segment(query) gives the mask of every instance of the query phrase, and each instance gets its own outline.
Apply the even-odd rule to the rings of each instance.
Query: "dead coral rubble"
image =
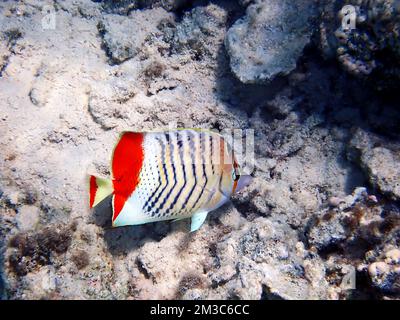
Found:
[[[286,75],[296,67],[296,63],[306,45],[310,42],[313,31],[313,20],[317,15],[316,1],[292,0],[266,0],[264,1],[256,1],[248,6],[246,10],[246,15],[234,23],[227,33],[225,42],[227,51],[230,57],[231,68],[235,75],[244,83],[251,83],[269,81],[280,75]]]

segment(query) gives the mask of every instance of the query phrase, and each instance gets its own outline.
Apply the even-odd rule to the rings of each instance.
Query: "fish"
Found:
[[[241,174],[241,168],[231,147],[219,133],[204,129],[178,129],[169,131],[147,132],[138,132],[128,131],[122,132],[114,148],[111,163],[111,179],[106,179],[89,174],[89,199],[91,209],[112,194],[112,227],[118,227],[142,224],[166,220],[174,220],[191,219],[190,232],[198,230],[206,219],[208,213],[220,207],[230,200],[231,196],[250,184],[252,179],[250,175]]]

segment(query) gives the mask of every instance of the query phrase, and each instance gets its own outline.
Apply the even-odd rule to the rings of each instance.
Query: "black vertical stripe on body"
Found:
[[[153,199],[161,187],[162,186],[161,171],[159,174],[158,184],[156,188],[148,198],[145,203],[142,209],[144,212],[149,211],[152,209],[151,204]],[[161,147],[161,156],[162,162],[164,165],[165,161],[165,146],[163,142],[157,137],[156,138],[156,139],[159,143]]]
[[[200,146],[200,151],[202,155],[202,161],[203,177],[205,178],[205,182],[200,193],[198,197],[194,203],[191,209],[192,210],[194,209],[201,198],[204,192],[206,186],[208,182],[208,180],[206,172],[205,157],[205,136],[203,140],[202,138],[202,134],[200,134],[200,145],[204,145],[203,146],[203,148]]]
[[[218,190],[219,190],[221,194],[225,195],[221,186],[222,181],[223,177],[224,168],[225,162],[225,140],[221,139],[219,141],[218,148],[218,152],[220,160],[219,161],[219,174],[220,174],[218,186]],[[221,148],[223,148],[222,155],[222,160],[221,157]],[[223,144],[221,147],[221,143]]]
[[[166,169],[166,160],[167,155],[166,152],[163,153],[162,169],[165,175],[166,179],[166,183],[165,185],[154,201],[151,202],[151,207],[155,207],[155,211],[152,214],[152,216],[156,216],[159,212],[159,209],[156,207],[155,206],[158,202],[161,196],[169,185],[169,179],[168,172]],[[165,147],[169,146],[166,143]],[[169,148],[169,153],[171,152]],[[168,135],[169,138],[169,136],[167,133],[166,136]],[[165,151],[166,148],[163,150]]]
[[[185,208],[191,197],[197,184],[196,165],[195,154],[194,154],[196,151],[195,147],[194,140],[195,137],[191,131],[188,131],[189,141],[189,146],[190,154],[192,162],[192,170],[193,176],[195,180],[193,186],[190,191],[184,202],[182,206],[182,212],[186,211]],[[190,132],[190,136],[189,134]]]
[[[215,173],[215,170],[213,160],[213,138],[211,134],[209,135],[210,151],[210,159],[212,170],[212,175],[216,174]]]
[[[184,161],[184,157],[183,152],[184,154],[184,149],[185,141],[183,141],[183,137],[181,135],[179,140],[179,137],[178,139],[179,134],[177,134],[178,141],[177,143],[179,152],[179,156],[181,163],[181,168],[182,166],[184,184],[183,185],[180,189],[169,207],[166,211],[166,214],[168,214],[175,205],[177,202],[182,192],[185,187],[187,182],[185,165]],[[174,213],[176,214],[179,212],[178,211]]]
[[[163,212],[162,211],[166,202],[170,196],[172,192],[175,188],[177,183],[176,173],[176,169],[174,163],[174,154],[175,148],[173,139],[171,139],[170,144],[171,148],[170,157],[171,157],[170,161],[173,171],[174,184],[167,194],[163,198],[161,203],[156,210],[158,214],[158,216],[165,215],[161,213]]]

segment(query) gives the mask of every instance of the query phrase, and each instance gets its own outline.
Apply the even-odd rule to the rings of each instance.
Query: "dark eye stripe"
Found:
[[[240,174],[238,170],[234,169],[232,172],[232,177],[234,181],[238,181],[240,178]]]

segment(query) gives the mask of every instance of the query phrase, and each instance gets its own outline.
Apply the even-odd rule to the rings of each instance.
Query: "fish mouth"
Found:
[[[242,190],[251,184],[254,178],[250,175],[241,175],[236,188],[235,192],[238,192]]]
[[[234,192],[235,193],[236,193],[241,191],[251,184],[254,179],[251,175],[241,175],[239,180],[237,181],[237,185],[234,191],[231,193],[228,192],[223,190],[224,189],[220,186],[218,187],[218,191],[227,198],[230,198]],[[208,189],[209,192],[212,191]]]

